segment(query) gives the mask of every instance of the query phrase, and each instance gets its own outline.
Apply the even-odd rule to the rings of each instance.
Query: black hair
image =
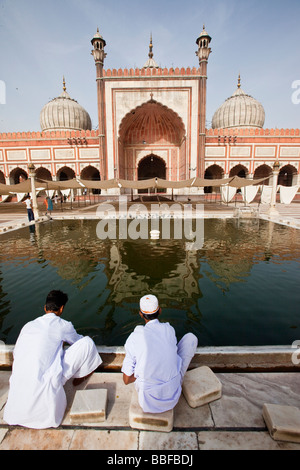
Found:
[[[51,312],[58,312],[61,307],[66,305],[66,304],[68,300],[68,295],[59,290],[52,290],[47,295],[45,307],[46,311]]]
[[[143,316],[146,320],[152,320],[158,318],[160,311],[160,309],[159,309],[153,314],[145,314],[142,312],[141,312]]]

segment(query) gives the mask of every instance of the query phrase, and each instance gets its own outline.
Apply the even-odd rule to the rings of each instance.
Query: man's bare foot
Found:
[[[79,385],[90,377],[93,373],[93,372],[91,373],[86,376],[78,378],[74,378],[72,383],[73,383],[74,386],[78,386]]]

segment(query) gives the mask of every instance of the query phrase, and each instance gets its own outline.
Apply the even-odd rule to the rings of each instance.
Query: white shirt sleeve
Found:
[[[72,323],[70,322],[64,321],[65,323],[64,334],[63,341],[69,344],[73,344],[74,343],[80,339],[84,337],[83,336],[77,333]]]
[[[135,371],[136,359],[133,352],[131,350],[131,346],[130,348],[132,336],[130,335],[125,344],[125,357],[122,366],[121,371],[128,376],[131,376]]]

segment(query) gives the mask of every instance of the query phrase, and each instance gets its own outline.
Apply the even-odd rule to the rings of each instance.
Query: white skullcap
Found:
[[[144,314],[145,314],[149,315],[154,314],[158,311],[159,307],[159,305],[157,297],[151,294],[150,294],[143,296],[140,300],[140,311]]]

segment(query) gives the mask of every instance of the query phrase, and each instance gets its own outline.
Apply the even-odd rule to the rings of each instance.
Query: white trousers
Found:
[[[193,357],[196,351],[196,349],[198,344],[198,340],[196,336],[192,333],[188,333],[182,337],[177,346],[178,351],[177,351],[182,360],[181,371],[180,370],[181,376],[181,383],[183,380],[184,376]]]
[[[84,377],[88,375],[94,371],[102,362],[102,360],[98,352],[95,344],[90,337],[86,336],[77,341],[72,345],[64,352],[64,356],[62,361],[63,371],[63,384],[71,378],[79,378]]]

